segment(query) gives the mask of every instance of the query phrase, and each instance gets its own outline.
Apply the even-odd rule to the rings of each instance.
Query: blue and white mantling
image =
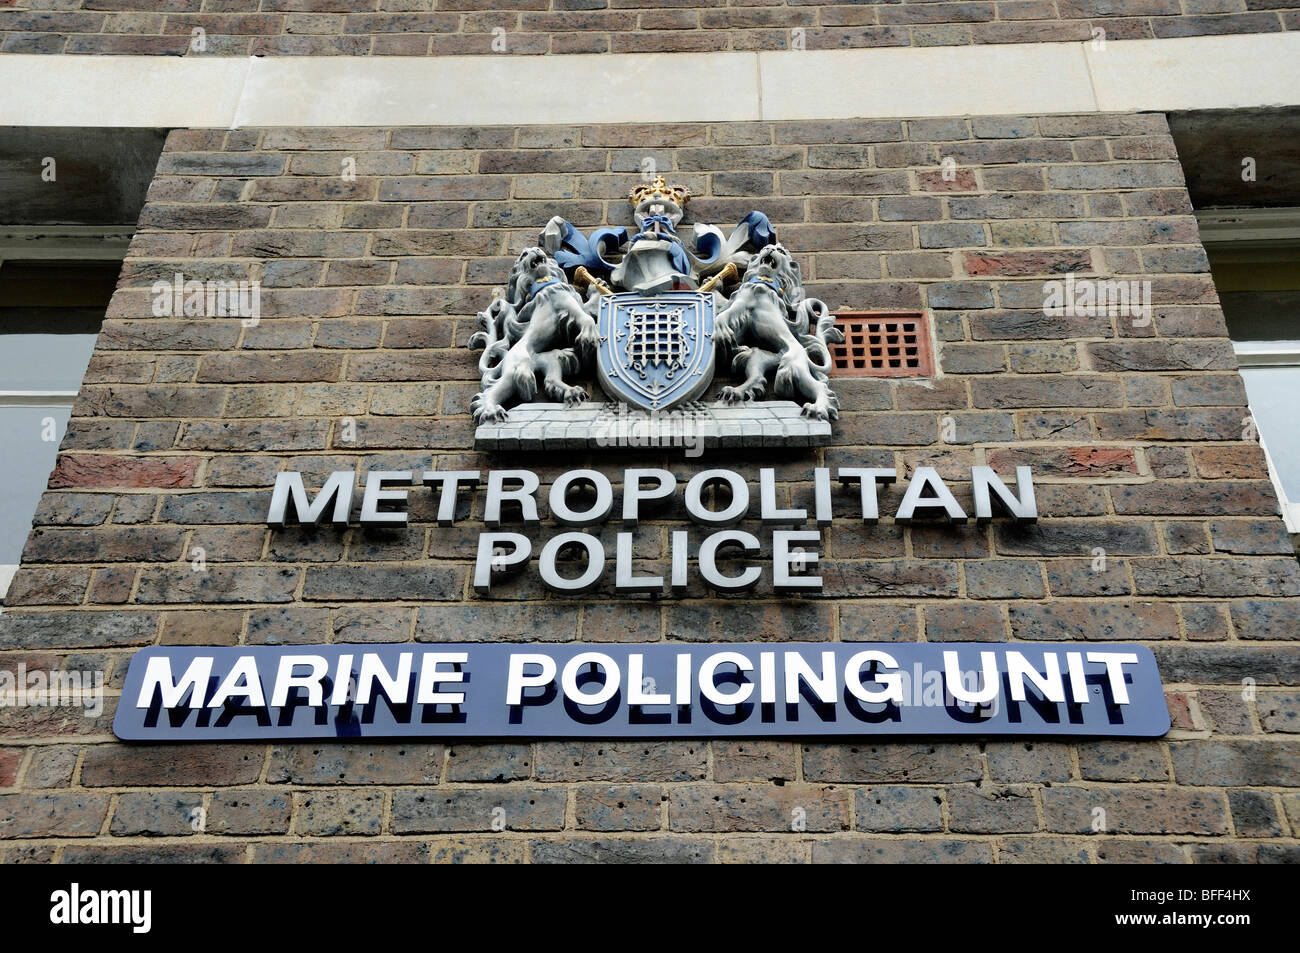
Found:
[[[476,424],[503,424],[513,406],[572,408],[591,398],[583,382],[594,379],[611,399],[642,411],[663,411],[701,399],[719,367],[736,374],[735,384],[720,389],[719,405],[748,406],[763,402],[794,404],[792,412],[821,423],[838,417],[838,400],[829,386],[830,344],[843,340],[826,305],[804,295],[799,265],[778,240],[770,220],[760,211],[751,211],[727,234],[713,225],[694,224],[689,232],[678,232],[690,191],[667,184],[662,175],[630,192],[636,228],[600,227],[586,234],[561,217],[553,217],[539,235],[538,247],[523,250],[512,271],[508,290],[479,315],[480,329],[469,344],[482,349],[483,391],[471,405]]]

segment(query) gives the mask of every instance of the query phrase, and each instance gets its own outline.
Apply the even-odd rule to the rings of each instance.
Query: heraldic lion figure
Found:
[[[539,373],[548,399],[572,406],[589,398],[584,388],[565,384],[563,375],[576,373],[585,354],[592,353],[599,339],[595,319],[584,309],[582,300],[561,269],[540,247],[525,248],[512,267],[505,299],[497,299],[478,316],[481,329],[470,338],[469,348],[485,348],[479,363],[484,390],[470,402],[474,424],[502,422],[507,418],[506,405],[533,399],[537,395]]]
[[[732,348],[732,373],[745,375],[742,384],[722,388],[720,398],[729,404],[762,398],[771,380],[773,396],[801,402],[804,415],[817,420],[838,419],[838,399],[827,383],[832,361],[828,344],[844,341],[825,303],[804,297],[798,264],[780,243],[767,246],[750,258],[739,288],[715,320],[715,343]]]

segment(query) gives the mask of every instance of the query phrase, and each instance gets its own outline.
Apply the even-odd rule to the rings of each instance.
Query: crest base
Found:
[[[554,403],[526,403],[509,410],[506,422],[479,425],[475,432],[475,449],[497,451],[532,450],[628,449],[694,453],[701,449],[752,447],[807,447],[828,444],[832,436],[831,422],[813,420],[801,414],[801,406],[791,401],[767,401],[738,405],[688,403],[663,412],[647,412],[623,404],[592,402],[570,409]]]

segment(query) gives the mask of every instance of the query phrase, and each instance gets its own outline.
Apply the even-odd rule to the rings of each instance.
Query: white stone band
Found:
[[[631,54],[487,55],[468,57],[269,57],[0,55],[0,126],[159,127],[489,125],[879,118],[1186,110],[1300,105],[1300,32],[1280,33],[1122,41],[820,51]]]

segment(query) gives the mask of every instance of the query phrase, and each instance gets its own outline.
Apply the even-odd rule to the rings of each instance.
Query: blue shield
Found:
[[[710,384],[714,370],[714,305],[712,295],[676,290],[652,296],[633,294],[608,295],[601,298],[598,322],[600,341],[597,353],[598,376],[603,389],[613,398],[646,410],[663,410],[698,397]]]

